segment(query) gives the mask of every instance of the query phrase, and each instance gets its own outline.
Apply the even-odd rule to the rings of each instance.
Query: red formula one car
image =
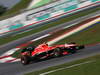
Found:
[[[33,46],[31,47],[24,48],[21,52],[21,63],[24,65],[28,64],[32,61],[40,60],[43,59],[53,57],[58,57],[64,55],[71,54],[69,53],[74,53],[78,50],[84,48],[84,45],[77,45],[76,43],[72,43],[60,45],[48,46],[48,44],[44,43],[42,44],[41,44],[36,47]]]

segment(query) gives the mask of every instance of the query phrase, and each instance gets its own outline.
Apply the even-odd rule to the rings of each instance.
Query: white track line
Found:
[[[68,28],[74,26],[79,23],[81,22],[78,22],[76,23],[63,27],[63,29],[67,29]]]
[[[95,61],[87,61],[82,63],[76,64],[62,68],[57,69],[46,72],[39,74],[40,75],[47,75],[54,72],[61,71],[62,70],[71,68],[82,65],[94,62]]]
[[[35,41],[39,40],[46,37],[51,35],[52,34],[48,34],[44,35],[35,39],[31,40],[32,42]]]

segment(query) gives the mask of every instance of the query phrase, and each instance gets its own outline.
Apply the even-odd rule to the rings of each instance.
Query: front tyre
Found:
[[[86,46],[83,45],[79,46],[79,49],[84,49],[85,47]]]
[[[77,50],[84,49],[86,47],[83,45],[78,46],[76,48]]]

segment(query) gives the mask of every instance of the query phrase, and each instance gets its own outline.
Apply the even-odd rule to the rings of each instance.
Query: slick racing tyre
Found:
[[[30,57],[28,56],[21,56],[21,63],[24,65],[26,65],[30,63]]]
[[[76,53],[76,50],[72,50],[70,51],[72,54]]]
[[[83,49],[86,47],[83,45],[79,45],[81,46],[76,46],[77,51],[78,50]]]
[[[61,48],[56,48],[54,51],[54,55],[52,56],[57,57],[58,57],[62,55],[62,53],[60,49]]]

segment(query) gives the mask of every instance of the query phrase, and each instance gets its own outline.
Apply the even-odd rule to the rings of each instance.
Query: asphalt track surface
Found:
[[[98,53],[100,53],[100,44],[97,45],[89,47],[84,48],[86,49],[81,50],[75,54],[65,56],[58,58],[54,58],[47,60],[35,63],[29,64],[31,65],[23,66],[20,62],[10,63],[0,63],[0,75],[23,75],[25,73],[29,72],[43,69],[49,67],[65,63],[66,62],[72,61],[74,60],[83,58],[89,56],[94,55]],[[73,24],[80,21],[80,20],[84,20],[92,16],[96,15],[100,13],[100,11],[93,14],[91,14],[89,15],[84,17],[80,17],[80,18],[73,21],[62,24],[60,26],[52,28],[49,29],[36,34],[34,34],[32,35],[19,40],[17,40],[8,44],[1,46],[0,47],[0,55],[5,52],[13,48],[14,47],[19,45],[20,44],[24,43],[28,41],[36,38],[43,35],[48,33],[56,29],[58,29],[67,25],[72,24]]]
[[[79,51],[77,53],[64,56],[57,58],[53,58],[43,61],[32,63],[28,65],[24,66],[19,62],[11,63],[1,63],[0,66],[0,75],[23,75],[25,73],[34,71],[44,69],[48,67],[49,67],[61,64],[72,61],[84,58],[90,56],[97,54],[100,54],[100,44],[97,45],[89,47],[86,47],[86,48]]]

